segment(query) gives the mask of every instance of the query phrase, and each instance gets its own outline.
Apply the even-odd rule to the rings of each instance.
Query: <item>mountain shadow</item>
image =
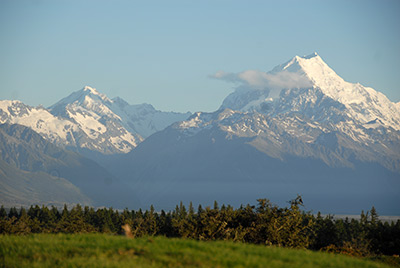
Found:
[[[47,141],[38,134],[29,128],[19,125],[2,124],[0,127],[0,146],[2,166],[1,180],[4,185],[7,181],[19,185],[17,189],[25,188],[30,190],[21,196],[27,201],[31,198],[32,203],[46,203],[47,198],[41,199],[36,199],[33,197],[38,196],[42,197],[37,190],[44,189],[50,193],[55,192],[61,193],[63,184],[66,191],[71,188],[71,184],[75,186],[74,191],[81,194],[75,201],[72,195],[69,202],[88,204],[96,206],[112,206],[116,208],[123,208],[133,206],[139,206],[140,204],[133,190],[129,187],[121,182],[113,176],[105,169],[93,161],[73,152],[62,149]],[[19,198],[18,191],[13,193],[10,190],[9,195]],[[54,198],[48,202],[63,202],[63,199],[57,200],[54,194]],[[45,188],[43,188],[43,184],[47,184]],[[54,181],[59,182],[54,185]]]

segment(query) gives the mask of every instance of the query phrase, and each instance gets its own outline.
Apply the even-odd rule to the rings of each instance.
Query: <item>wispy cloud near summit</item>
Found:
[[[272,90],[272,91],[284,89],[297,88],[308,87],[312,85],[309,79],[305,76],[299,73],[286,71],[282,71],[277,73],[268,73],[260,71],[254,70],[248,70],[238,73],[228,73],[223,71],[219,71],[209,77],[218,79],[237,84],[236,89],[259,90]]]

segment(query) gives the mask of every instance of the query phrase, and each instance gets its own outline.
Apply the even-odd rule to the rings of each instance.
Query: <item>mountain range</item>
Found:
[[[326,64],[317,53],[302,57],[298,56],[268,72],[248,72],[241,75],[247,82],[225,98],[219,109],[214,112],[178,113],[157,111],[149,104],[131,105],[119,98],[110,99],[89,86],[72,94],[46,109],[42,107],[31,107],[18,101],[0,101],[0,122],[7,124],[2,127],[7,129],[18,123],[38,133],[44,141],[71,155],[78,162],[89,161],[119,185],[129,189],[132,199],[120,202],[123,207],[148,206],[152,204],[159,208],[170,209],[180,201],[208,204],[216,200],[234,205],[238,205],[266,197],[278,202],[284,202],[301,193],[309,209],[338,213],[352,213],[375,206],[384,214],[399,214],[400,191],[400,104],[391,102],[385,95],[369,87],[345,81]],[[17,163],[6,159],[16,159],[16,157],[4,157],[17,149],[2,146],[1,150],[3,163],[22,172],[44,172],[50,175],[48,169],[34,167],[21,160]],[[75,187],[73,192],[100,204],[102,194],[95,196],[71,177],[59,176]],[[10,179],[10,175],[1,175],[1,182],[6,185]],[[90,185],[96,184],[96,179],[86,173],[86,179],[91,181]],[[41,165],[52,162],[42,157]],[[6,145],[13,135],[7,134]],[[19,135],[14,142],[25,140]],[[230,74],[228,79],[240,79]],[[20,155],[29,154],[30,149]],[[111,196],[104,204],[113,200]],[[115,194],[122,189],[117,187]]]
[[[131,105],[119,98],[111,100],[93,88],[86,86],[81,90],[73,93],[47,109],[43,107],[31,107],[19,101],[0,101],[0,139],[1,164],[0,181],[2,187],[0,199],[1,203],[9,206],[13,205],[17,206],[35,204],[58,205],[79,203],[84,205],[103,206],[110,206],[123,208],[130,204],[140,207],[140,202],[137,198],[134,190],[125,184],[97,163],[84,155],[95,157],[126,153],[134,148],[146,137],[173,122],[187,118],[190,114],[167,112],[162,112],[155,109],[149,104]]]
[[[218,111],[211,113],[196,112],[189,119],[176,123],[146,139],[136,148],[109,165],[110,170],[137,190],[144,204],[171,205],[179,200],[201,202],[216,200],[236,205],[251,201],[256,196],[265,196],[282,203],[301,193],[312,209],[326,211],[328,207],[333,211],[343,213],[353,213],[360,210],[360,206],[367,209],[374,205],[386,213],[398,213],[400,182],[400,110],[382,94],[371,88],[345,82],[316,53],[305,57],[296,57],[265,74],[266,86],[262,88],[240,87],[226,98]],[[285,80],[295,79],[296,83],[282,83],[282,87],[268,80],[276,79]]]
[[[32,107],[19,101],[0,101],[0,123],[17,124],[27,126],[41,135],[47,140],[59,146],[80,152],[91,151],[107,154],[127,153],[137,146],[143,139],[173,123],[187,118],[191,113],[160,112],[148,104],[130,105],[120,98],[110,99],[93,88],[86,85],[83,89],[75,92],[46,109],[42,107]]]

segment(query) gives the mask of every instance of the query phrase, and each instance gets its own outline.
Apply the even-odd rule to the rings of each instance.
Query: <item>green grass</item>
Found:
[[[39,234],[26,236],[0,236],[0,267],[273,267],[390,267],[381,263],[350,257],[306,250],[300,250],[261,246],[221,241],[204,242],[200,241],[179,239],[172,239],[161,237],[153,237],[130,239],[124,237],[101,234],[68,235],[64,234]]]

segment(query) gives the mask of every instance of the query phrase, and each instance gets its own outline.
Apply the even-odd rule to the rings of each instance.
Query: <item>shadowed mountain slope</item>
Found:
[[[38,134],[29,128],[19,125],[2,124],[0,127],[0,143],[1,159],[3,163],[2,182],[5,185],[20,185],[20,188],[36,189],[36,190],[52,192],[62,192],[63,183],[66,185],[65,190],[68,192],[71,188],[81,193],[81,197],[74,200],[74,195],[71,195],[70,202],[76,203],[91,204],[97,206],[111,206],[123,208],[128,204],[136,205],[138,202],[132,190],[121,183],[111,175],[103,168],[93,161],[83,157],[76,153],[64,150],[45,140]],[[32,191],[31,196],[24,195],[25,200],[31,198],[33,203],[35,200],[35,196],[43,197],[39,193]],[[14,183],[14,173],[16,178],[20,177],[20,183]],[[42,187],[46,180],[49,184],[45,187]],[[58,182],[52,186],[51,181]],[[63,202],[62,199],[53,201]],[[42,181],[35,179],[41,177]],[[16,192],[15,197],[19,197]]]

